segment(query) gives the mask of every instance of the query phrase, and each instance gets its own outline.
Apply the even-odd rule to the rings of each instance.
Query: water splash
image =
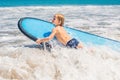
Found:
[[[60,48],[60,47],[53,50],[52,50],[51,54],[50,52],[46,52],[38,48],[32,47],[34,48],[22,47],[4,47],[4,48],[0,48],[1,53],[0,56],[0,74],[1,80],[8,79],[8,80],[12,79],[23,80],[41,80],[39,79],[46,80],[75,80],[79,79],[84,80],[90,80],[88,79],[97,80],[101,79],[105,80],[107,79],[114,80],[114,79],[116,80],[120,78],[119,76],[120,68],[120,55],[119,53],[105,47],[95,47],[80,49],[74,49]],[[5,51],[3,51],[3,49],[7,50]]]

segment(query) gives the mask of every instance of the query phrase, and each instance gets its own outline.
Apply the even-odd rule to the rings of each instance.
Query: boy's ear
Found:
[[[59,24],[61,24],[61,21],[59,21]]]

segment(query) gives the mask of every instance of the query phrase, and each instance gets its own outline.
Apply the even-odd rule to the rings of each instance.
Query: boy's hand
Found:
[[[36,43],[40,44],[42,42],[41,39],[37,39],[36,42]]]

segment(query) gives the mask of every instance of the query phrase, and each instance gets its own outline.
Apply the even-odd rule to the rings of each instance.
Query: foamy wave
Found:
[[[109,49],[109,52],[105,50],[108,48],[102,47],[100,49],[96,47],[93,47],[93,51],[92,52],[88,49],[80,49],[78,50],[74,49],[60,48],[59,51],[60,52],[56,51],[51,52],[51,53],[40,50],[36,48],[18,47],[14,48],[10,47],[3,47],[5,48],[0,48],[0,71],[3,73],[0,73],[1,80],[7,79],[10,80],[8,79],[29,80],[40,80],[38,79],[47,80],[61,80],[59,79],[66,80],[79,80],[77,79],[84,80],[90,80],[88,79],[97,80],[101,79],[104,80],[109,79],[114,80],[114,78],[117,79],[119,79],[120,65],[120,54],[116,52]],[[2,49],[6,49],[6,51],[2,51]]]

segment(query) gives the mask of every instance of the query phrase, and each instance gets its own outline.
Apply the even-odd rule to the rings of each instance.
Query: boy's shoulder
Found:
[[[58,28],[59,27],[54,27],[53,30],[57,30]]]
[[[52,33],[53,32],[57,31],[57,27],[56,27],[52,29]]]
[[[58,27],[54,27],[53,30],[58,31],[56,30],[61,30],[61,27],[59,25]]]

